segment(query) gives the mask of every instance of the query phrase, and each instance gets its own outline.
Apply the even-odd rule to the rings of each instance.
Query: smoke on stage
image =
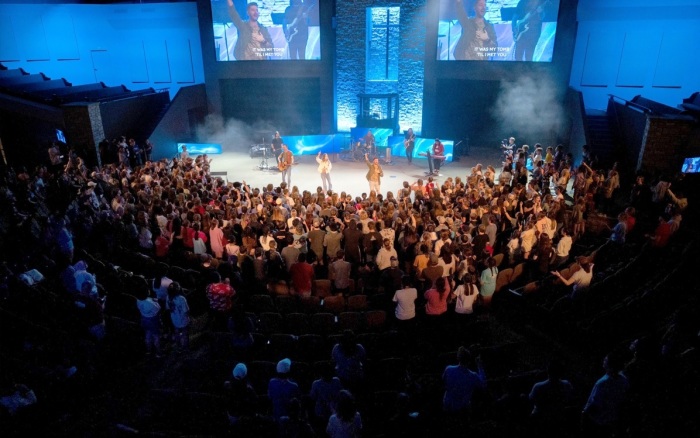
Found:
[[[243,151],[247,151],[251,145],[263,143],[269,143],[275,131],[269,122],[260,122],[252,126],[238,120],[232,119],[225,120],[221,115],[211,114],[206,117],[203,124],[196,126],[196,138],[198,142],[205,143],[214,143],[221,144],[222,148],[222,152]]]

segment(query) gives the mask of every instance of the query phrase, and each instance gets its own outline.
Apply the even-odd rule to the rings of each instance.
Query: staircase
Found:
[[[616,151],[615,133],[614,128],[611,124],[608,115],[605,111],[586,109],[586,135],[587,143],[592,154],[597,155],[601,163],[611,163],[616,160]]]

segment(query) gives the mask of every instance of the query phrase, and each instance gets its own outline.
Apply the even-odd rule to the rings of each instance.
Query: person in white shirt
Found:
[[[572,239],[567,230],[565,226],[560,229],[560,239],[557,245],[556,250],[556,258],[554,264],[555,267],[558,267],[562,265],[568,260],[570,251],[572,246]]]
[[[319,150],[316,160],[318,164],[318,171],[321,176],[324,193],[328,193],[328,190],[332,190],[332,185],[331,181],[330,172],[332,168],[332,164],[329,158],[327,153],[321,157],[321,153]]]
[[[393,302],[396,303],[395,316],[398,321],[408,321],[414,319],[416,315],[415,302],[418,296],[416,288],[414,288],[410,276],[404,276],[402,279],[402,289],[396,290],[393,298]]]
[[[376,264],[379,271],[381,271],[391,266],[391,256],[398,258],[396,250],[392,247],[390,239],[383,239],[383,246],[378,252],[376,258]]]
[[[479,295],[479,291],[475,283],[475,277],[468,273],[464,278],[464,283],[456,287],[452,294],[455,301],[455,313],[462,315],[468,315],[473,313],[473,306]]]

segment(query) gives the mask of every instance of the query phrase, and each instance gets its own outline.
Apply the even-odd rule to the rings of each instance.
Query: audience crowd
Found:
[[[193,338],[199,333],[228,333],[234,356],[217,394],[225,399],[228,429],[243,436],[395,436],[397,432],[429,433],[437,423],[444,434],[462,433],[492,420],[513,431],[537,430],[543,436],[640,436],[648,423],[633,416],[650,407],[655,395],[648,386],[657,365],[690,376],[689,363],[697,364],[697,322],[680,312],[661,336],[639,338],[632,347],[607,353],[599,381],[580,388],[560,360],[541,358],[527,378],[506,373],[498,397],[488,398],[495,368],[515,366],[501,363],[489,370],[487,339],[475,335],[480,324],[494,324],[501,309],[523,300],[566,318],[586,318],[604,284],[631,258],[652,265],[667,256],[689,205],[680,181],[638,174],[631,190],[624,187],[617,164],[602,171],[586,149],[580,166],[560,147],[514,147],[506,154],[501,170],[477,164],[463,177],[406,181],[392,192],[302,191],[284,184],[252,187],[242,180],[230,183],[210,175],[207,155],[149,162],[152,146],[129,159],[135,145],[123,140],[111,154],[105,142],[102,167],[89,168],[73,150],[62,163],[53,152],[50,164],[33,169],[8,169],[0,185],[4,253],[2,298],[5,328],[48,325],[25,308],[39,298],[36,288],[50,289],[70,325],[62,328],[85,344],[79,349],[51,348],[47,340],[16,331],[12,353],[3,353],[2,362],[16,365],[34,356],[44,380],[18,381],[22,373],[11,373],[3,380],[2,421],[18,423],[22,411],[45,402],[29,388],[49,379],[53,387],[69,388],[80,374],[97,379],[106,365],[98,359],[128,314],[138,325],[137,333],[147,361],[184,360],[198,348]],[[290,357],[279,357],[264,390],[252,382],[258,336],[266,326],[251,304],[262,295],[291,299],[298,310],[314,301],[322,313],[340,313],[327,310],[337,300],[346,309],[353,297],[362,296],[389,315],[379,326],[379,333],[396,333],[405,354],[390,376],[400,381],[385,424],[372,423],[377,407],[371,354],[357,335],[360,325],[335,333],[326,363],[300,378]],[[407,367],[408,357],[440,355],[449,359],[435,384],[444,394],[436,419],[421,411],[420,384]],[[189,285],[172,273],[195,271],[197,281]],[[59,400],[71,399],[64,391]]]

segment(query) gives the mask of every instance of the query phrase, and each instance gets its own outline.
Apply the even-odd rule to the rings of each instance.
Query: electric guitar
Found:
[[[529,21],[533,16],[541,14],[548,3],[550,3],[550,0],[546,0],[533,10],[528,12],[522,19],[516,20],[512,23],[513,37],[513,41],[516,42],[526,33],[530,30],[530,25]]]
[[[314,5],[315,7],[315,2],[304,7],[300,8],[296,16],[292,22],[287,25],[286,32],[286,39],[288,43],[291,43],[295,36],[299,31],[298,25],[300,20]]]
[[[414,143],[415,139],[415,135],[410,137],[409,138],[404,140],[404,147],[407,148],[413,143]]]

